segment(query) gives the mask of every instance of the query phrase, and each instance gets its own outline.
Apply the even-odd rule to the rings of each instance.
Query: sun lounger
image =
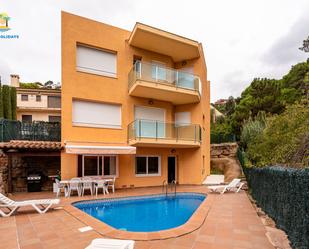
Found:
[[[126,240],[110,239],[94,239],[91,244],[87,247],[84,249],[133,249],[134,247],[134,241],[130,240]]]
[[[240,183],[240,179],[234,178],[229,184],[225,185],[208,186],[209,189],[214,192],[220,192],[222,194],[226,192],[227,191],[235,191],[233,192],[238,193],[243,185],[243,183]]]
[[[11,216],[14,213],[21,207],[28,206],[32,206],[38,213],[42,214],[48,211],[48,210],[51,206],[55,204],[59,204],[60,200],[58,199],[40,199],[36,200],[16,201],[12,200],[9,198],[0,193],[0,216],[7,217]],[[3,209],[7,209],[9,211],[7,212],[3,211]]]

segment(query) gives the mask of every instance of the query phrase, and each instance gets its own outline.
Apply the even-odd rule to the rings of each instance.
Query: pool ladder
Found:
[[[172,193],[174,188],[174,193],[176,197],[177,189],[176,180],[173,180],[169,185],[168,183],[165,179],[162,184],[162,194],[165,190],[166,197],[168,193],[168,188],[170,184],[170,190]]]

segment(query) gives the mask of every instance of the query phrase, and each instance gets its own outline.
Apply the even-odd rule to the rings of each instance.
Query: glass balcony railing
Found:
[[[163,84],[175,87],[176,88],[180,88],[192,90],[201,93],[201,83],[199,77],[193,74],[179,70],[174,69],[161,66],[157,64],[147,63],[137,61],[129,73],[128,77],[128,81],[129,89],[134,85],[137,80],[141,80],[151,82],[158,84]]]
[[[201,130],[200,125],[194,124],[185,124],[167,123],[159,121],[153,120],[146,120],[138,119],[128,124],[128,140],[149,139],[162,139],[180,141],[184,141],[201,142]]]

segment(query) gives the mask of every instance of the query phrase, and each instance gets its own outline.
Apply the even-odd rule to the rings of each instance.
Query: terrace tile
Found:
[[[52,249],[77,249],[85,248],[95,238],[103,238],[118,237],[136,240],[135,249],[161,249],[165,248],[192,249],[242,249],[246,248],[255,249],[273,249],[266,236],[266,231],[244,191],[237,194],[228,193],[223,195],[209,194],[204,202],[192,217],[191,224],[187,223],[177,228],[163,231],[148,233],[138,233],[119,231],[82,212],[71,205],[72,202],[96,198],[90,196],[62,198],[59,206],[64,209],[55,209],[43,215],[37,214],[30,208],[23,208],[14,216],[7,218],[0,218],[0,249],[29,249],[33,248]],[[162,193],[160,186],[150,188],[140,188],[125,190],[118,190],[114,193],[106,196],[100,195],[99,198],[133,196]],[[47,192],[39,193],[15,193],[13,199],[19,200],[43,198],[52,198],[55,194]],[[207,188],[203,186],[180,186],[176,188],[180,192],[195,192],[208,193]],[[89,225],[94,229],[81,233],[78,229]]]

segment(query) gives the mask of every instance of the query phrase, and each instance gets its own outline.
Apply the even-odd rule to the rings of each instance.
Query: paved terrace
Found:
[[[227,193],[223,195],[215,194],[208,194],[209,199],[206,218],[199,228],[191,233],[180,236],[167,239],[161,239],[149,241],[136,241],[135,249],[160,249],[171,248],[186,249],[190,248],[195,249],[201,248],[206,249],[242,249],[246,248],[267,249],[274,249],[265,235],[266,230],[251,204],[245,192],[235,193]],[[105,237],[100,232],[94,229],[83,233],[77,229],[88,226],[67,210],[71,203],[80,200],[94,198],[90,196],[86,196],[81,198],[77,197],[65,198],[61,198],[61,207],[50,211],[43,216],[29,209],[20,209],[17,215],[7,218],[0,218],[0,248],[7,249],[41,249],[45,248],[54,249],[59,248],[63,249],[74,248],[74,249],[85,248],[95,238]],[[161,188],[157,187],[151,188],[141,188],[126,190],[117,190],[114,194],[110,194],[105,197],[113,197],[141,195],[161,193]],[[12,198],[16,200],[20,200],[34,198],[50,198],[54,197],[54,193],[44,192],[39,193],[23,193],[15,194]],[[176,191],[191,192],[207,192],[206,186],[179,186]],[[105,198],[101,194],[98,198]]]

